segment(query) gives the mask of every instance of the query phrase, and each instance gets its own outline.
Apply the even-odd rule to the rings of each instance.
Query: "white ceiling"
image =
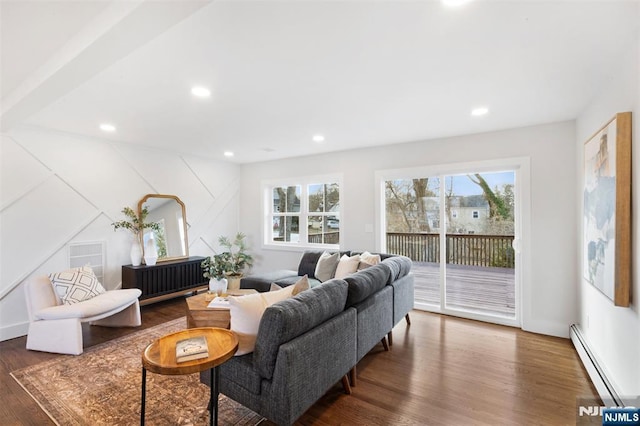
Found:
[[[574,119],[614,72],[612,66],[639,38],[640,1],[500,1],[478,0],[458,9],[447,8],[437,1],[167,1],[0,1],[2,64],[2,130],[23,123],[124,142],[223,159],[223,150],[235,151],[234,162],[243,163],[361,147],[436,138]],[[193,98],[189,89],[195,84],[209,87],[213,93],[209,99]],[[471,108],[486,105],[491,113],[482,117],[470,117]],[[117,131],[108,135],[97,128],[103,121],[116,125]],[[320,145],[311,140],[316,132],[327,138]]]

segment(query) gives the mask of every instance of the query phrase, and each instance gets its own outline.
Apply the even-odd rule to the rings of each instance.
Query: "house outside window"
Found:
[[[479,217],[479,211],[475,210],[472,212],[472,216],[474,219],[478,219]]]
[[[338,248],[340,240],[340,200],[341,176],[328,176],[322,177],[289,179],[283,182],[263,184],[265,196],[265,219],[264,240],[265,246],[291,247],[301,247]]]

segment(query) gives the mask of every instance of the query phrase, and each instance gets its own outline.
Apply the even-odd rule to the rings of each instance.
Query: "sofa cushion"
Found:
[[[322,282],[327,281],[334,277],[336,269],[338,265],[340,257],[340,254],[336,252],[332,254],[328,252],[324,252],[320,257],[316,265],[316,269],[314,274],[316,279],[320,280]]]
[[[360,260],[360,255],[349,256],[345,254],[340,259],[337,266],[334,276],[337,278],[343,278],[357,271]]]
[[[310,278],[315,278],[315,271],[318,260],[323,253],[322,251],[305,251],[303,254],[298,267],[298,276],[306,275]]]
[[[344,310],[348,290],[345,281],[337,279],[333,279],[298,295],[275,304],[266,309],[261,321],[253,355],[254,363],[261,376],[271,380],[280,345],[289,341],[313,328],[336,315]]]
[[[281,287],[285,287],[288,286],[293,285],[301,278],[297,276],[292,276],[294,277],[289,277],[278,280],[274,282]],[[309,281],[310,288],[312,288],[320,284],[322,282],[314,278],[308,278],[308,283]]]
[[[316,278],[315,271],[318,260],[325,251],[314,251],[310,250],[304,252],[298,266],[298,276],[308,275],[309,279]],[[345,255],[351,255],[350,251],[340,251],[340,256]]]
[[[389,257],[383,260],[382,264],[388,266],[390,270],[390,274],[388,284],[390,284],[400,278],[407,275],[411,271],[412,263],[411,259],[405,256],[392,256],[394,257]]]
[[[305,275],[297,280],[293,285],[292,295],[294,296],[301,292],[310,288],[309,281],[307,275]],[[269,291],[277,291],[287,286],[281,286],[276,283],[272,283]]]
[[[254,349],[256,338],[262,316],[266,309],[273,304],[292,296],[294,285],[289,287],[276,291],[239,296],[228,296],[230,311],[230,330],[234,332],[238,338],[239,346],[235,356],[240,356],[252,352]]]
[[[137,289],[121,289],[119,290],[108,291],[83,302],[69,305],[62,305],[54,306],[42,309],[34,313],[35,318],[41,320],[51,320],[76,318],[80,319],[89,318],[104,314],[113,311],[117,312],[134,303],[141,296],[141,290]]]
[[[361,270],[377,264],[381,262],[381,258],[379,254],[375,254],[375,255],[368,252],[365,252],[360,255],[360,262],[358,266],[358,270]]]
[[[388,283],[389,277],[389,268],[380,264],[378,264],[360,271],[345,278],[348,284],[348,296],[346,305],[347,307],[352,306],[364,300],[371,295],[383,288]]]
[[[49,274],[49,277],[52,283],[55,292],[62,304],[68,305],[78,303],[92,298],[106,291],[95,275],[91,267],[87,266],[72,268],[61,272]]]

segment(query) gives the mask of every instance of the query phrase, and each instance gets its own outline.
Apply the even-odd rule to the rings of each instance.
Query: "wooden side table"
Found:
[[[187,308],[187,328],[206,327],[211,327],[230,328],[230,309],[226,307],[207,308],[210,301],[215,297],[205,292],[197,295],[186,298]],[[241,289],[239,290],[231,290],[226,294],[234,296],[240,296],[257,293],[256,289]]]
[[[218,419],[219,376],[217,367],[232,357],[238,349],[238,340],[234,333],[225,329],[207,327],[184,330],[161,337],[150,344],[144,351],[142,355],[142,392],[140,424],[144,426],[146,391],[146,371],[166,375],[179,375],[196,373],[209,369],[211,373],[211,389],[209,406],[210,414],[210,425],[217,425]],[[207,341],[209,357],[205,358],[178,363],[176,361],[176,343],[180,340],[203,335]]]

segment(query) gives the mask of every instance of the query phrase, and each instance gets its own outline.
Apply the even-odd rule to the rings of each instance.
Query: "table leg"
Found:
[[[142,371],[142,387],[141,391],[142,395],[141,403],[140,424],[142,426],[144,426],[145,415],[146,383],[146,370],[143,366]]]
[[[219,375],[217,367],[213,367],[210,371],[210,377],[211,389],[209,406],[210,412],[210,425],[218,426],[218,410],[219,388]]]

